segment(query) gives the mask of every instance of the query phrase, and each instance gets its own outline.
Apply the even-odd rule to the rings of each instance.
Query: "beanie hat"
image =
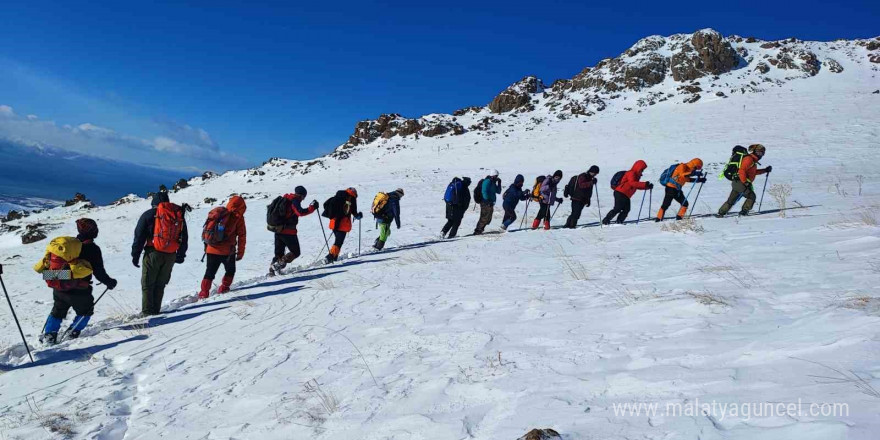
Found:
[[[553,173],[553,177],[556,178],[558,178],[557,177],[561,179],[563,176],[563,174],[561,170],[557,170]]]
[[[404,196],[404,190],[401,188],[399,188],[394,191],[399,194],[400,197]]]
[[[599,174],[600,170],[598,166],[594,165],[593,165],[589,168],[588,172],[591,173]]]
[[[304,198],[305,197],[307,196],[307,189],[302,186],[296,186],[294,192],[295,194],[300,196]]]
[[[81,218],[76,221],[76,223],[78,234],[78,238],[81,240],[90,240],[96,238],[99,232],[97,223],[93,220],[88,218]]]
[[[161,191],[153,195],[151,204],[154,207],[158,206],[161,203],[165,203],[170,202],[169,196],[167,192]]]
[[[766,148],[761,144],[753,144],[748,147],[748,150],[750,153],[762,155],[765,154]]]
[[[463,176],[462,181],[465,187],[471,184],[472,180],[468,177],[464,177]]]
[[[358,194],[356,189],[352,187],[349,187],[346,191],[347,193],[353,197],[358,197]]]
[[[499,176],[499,171],[496,169],[491,171],[490,176],[495,177]]]

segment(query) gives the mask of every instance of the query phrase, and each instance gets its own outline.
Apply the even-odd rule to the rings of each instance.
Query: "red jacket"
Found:
[[[303,198],[298,195],[289,193],[284,195],[283,197],[291,201],[291,212],[287,214],[289,220],[282,230],[277,233],[284,235],[297,235],[297,231],[298,217],[306,216],[314,212],[316,208],[310,205],[306,208],[302,208],[301,203]]]
[[[742,159],[739,170],[739,179],[742,183],[747,184],[752,183],[757,175],[764,174],[766,173],[766,169],[758,169],[757,167],[759,158],[753,154],[749,154]]]
[[[247,208],[244,199],[239,196],[232,196],[228,202],[226,207],[229,212],[229,216],[226,221],[225,240],[217,245],[207,245],[205,253],[216,255],[231,255],[237,248],[237,258],[240,259],[244,256],[246,245],[246,225],[244,219],[244,215]]]
[[[647,168],[647,164],[642,160],[638,160],[633,165],[631,169],[624,174],[615,190],[625,195],[630,198],[635,194],[636,190],[643,190],[647,189],[647,182],[640,182],[643,171]]]

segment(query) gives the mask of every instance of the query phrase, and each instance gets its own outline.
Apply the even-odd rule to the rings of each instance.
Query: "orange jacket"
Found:
[[[337,192],[337,197],[346,196],[344,203],[346,206],[342,209],[345,213],[344,215],[338,218],[331,218],[329,224],[329,229],[334,231],[349,232],[352,230],[352,215],[357,214],[357,194],[350,189],[348,190]]]
[[[633,165],[631,169],[624,174],[614,191],[616,191],[626,195],[627,197],[631,198],[637,190],[643,190],[647,189],[647,182],[641,182],[640,180],[644,171],[647,167],[646,161],[641,160],[637,160]]]
[[[207,245],[205,253],[216,255],[231,255],[237,248],[237,253],[236,257],[239,259],[243,258],[246,247],[246,226],[244,217],[247,207],[244,199],[239,196],[233,196],[228,202],[226,207],[229,212],[229,217],[226,221],[225,237],[224,241],[216,245]]]
[[[762,174],[766,174],[766,169],[758,169],[757,167],[759,158],[753,154],[749,154],[742,159],[739,170],[739,179],[742,183],[747,184],[753,182],[756,176]]]
[[[688,182],[693,182],[696,178],[691,176],[694,171],[702,169],[703,165],[702,159],[695,158],[688,162],[680,164],[674,171],[670,179],[676,183],[670,182],[665,185],[671,188],[681,188]]]

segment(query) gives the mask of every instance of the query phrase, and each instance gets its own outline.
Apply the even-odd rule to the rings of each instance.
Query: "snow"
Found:
[[[83,337],[55,348],[33,347],[37,363],[31,366],[5,305],[0,319],[0,421],[5,439],[61,438],[66,427],[74,438],[105,439],[200,438],[321,439],[516,439],[532,428],[553,428],[569,439],[679,438],[868,439],[880,428],[880,368],[878,364],[880,245],[880,174],[876,170],[879,112],[876,71],[835,54],[846,71],[793,81],[766,91],[684,104],[668,100],[632,113],[619,104],[589,118],[557,120],[539,104],[534,115],[506,116],[496,133],[471,132],[458,136],[383,139],[353,148],[348,160],[325,158],[304,175],[279,160],[260,168],[265,176],[232,171],[171,194],[172,201],[190,203],[190,251],[185,263],[175,267],[162,316],[138,319],[140,271],[130,266],[131,231],[148,200],[87,210],[79,206],[52,209],[10,224],[45,223],[58,226],[50,235],[75,234],[74,220],[85,215],[98,221],[108,271],[120,285],[102,299]],[[769,184],[786,183],[794,189],[785,215],[696,219],[703,232],[671,232],[668,222],[598,228],[594,222],[611,207],[610,176],[641,158],[650,165],[644,177],[653,181],[671,163],[701,156],[714,177],[734,145],[757,142],[769,148],[763,164],[775,166]],[[601,166],[599,200],[583,212],[580,229],[499,233],[444,241],[437,237],[444,221],[443,190],[453,176],[481,177],[498,168],[505,187],[521,172],[528,181],[561,167],[567,177],[594,164]],[[374,193],[404,187],[402,229],[393,229],[386,251],[357,256],[357,229],[344,244],[342,261],[326,267],[314,263],[326,252],[316,215],[301,219],[299,270],[271,279],[265,277],[272,251],[272,235],[264,228],[264,204],[301,184],[320,202],[342,187],[356,186],[365,212]],[[203,268],[198,242],[199,227],[210,209],[235,193],[247,194],[248,248],[231,293],[194,301]],[[50,292],[30,267],[42,254],[46,241],[24,246],[13,232],[0,235],[3,277],[29,342],[33,345],[52,303]],[[759,403],[848,404],[848,414],[831,417],[777,414],[748,417],[715,414],[631,416],[615,414],[614,405],[634,403],[712,403]],[[730,184],[710,178],[695,208],[698,215],[714,212],[727,196]],[[362,244],[365,251],[377,234],[373,221],[364,219]],[[469,234],[478,216],[469,210],[460,232]],[[483,112],[457,118],[466,127],[487,115]],[[567,202],[552,222],[561,226],[570,209]],[[738,70],[720,80],[744,85]],[[641,194],[635,194],[630,220],[638,213]],[[768,193],[763,202],[765,210],[778,208]],[[501,207],[487,230],[498,230]],[[651,200],[655,212],[663,196],[660,191]],[[621,99],[634,100],[639,94],[627,91]]]

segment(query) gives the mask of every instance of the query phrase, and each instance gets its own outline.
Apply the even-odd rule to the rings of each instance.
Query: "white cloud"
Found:
[[[13,117],[16,115],[15,114],[12,107],[7,105],[0,105],[0,116],[5,117]]]
[[[37,120],[39,119],[37,115],[30,114],[26,116],[28,120],[33,121]]]

